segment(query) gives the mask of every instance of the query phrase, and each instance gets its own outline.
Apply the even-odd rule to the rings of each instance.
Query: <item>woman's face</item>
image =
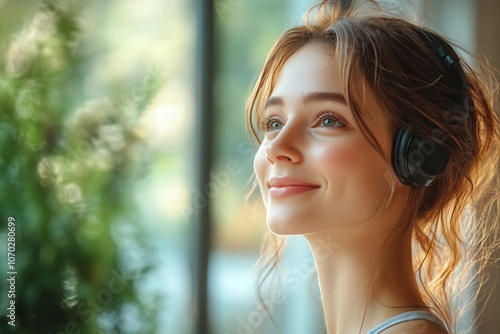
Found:
[[[341,229],[387,221],[389,217],[394,219],[393,206],[387,204],[391,193],[392,171],[363,135],[343,97],[343,88],[340,83],[335,60],[332,56],[331,47],[316,42],[305,46],[295,53],[285,64],[280,74],[276,85],[267,103],[261,122],[265,136],[254,160],[254,167],[267,213],[267,223],[270,230],[278,235],[309,234],[337,228]],[[388,129],[388,123],[381,110],[374,103],[363,111],[365,121],[389,157],[392,139]]]

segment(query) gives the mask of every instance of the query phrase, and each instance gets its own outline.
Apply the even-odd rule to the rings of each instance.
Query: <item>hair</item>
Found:
[[[323,1],[308,12],[304,24],[290,28],[279,37],[270,51],[246,105],[247,130],[253,142],[259,145],[261,141],[258,125],[263,113],[265,103],[273,90],[283,65],[299,49],[310,43],[321,43],[330,46],[339,67],[339,75],[347,102],[364,136],[390,165],[391,157],[384,156],[380,144],[364,121],[366,96],[377,96],[376,101],[387,115],[392,133],[410,126],[417,135],[435,140],[445,148],[450,159],[443,173],[428,187],[411,187],[407,205],[383,251],[390,255],[411,239],[413,266],[402,273],[408,277],[397,277],[414,283],[426,306],[432,309],[446,324],[450,332],[455,333],[460,316],[489,294],[489,290],[484,288],[488,277],[486,267],[493,262],[493,253],[498,249],[499,213],[499,121],[494,109],[494,99],[498,87],[487,62],[469,55],[474,61],[474,67],[468,64],[445,38],[427,28],[384,11],[373,1],[368,2],[374,6],[359,6],[347,8],[331,1]],[[470,114],[467,118],[451,110],[456,107],[456,98],[460,93],[428,39],[436,40],[446,52],[459,62],[465,74],[470,97]],[[257,283],[260,287],[271,276],[281,256],[284,244],[280,238],[271,235],[261,250],[261,271]],[[472,287],[474,295],[469,306],[457,298],[466,287]],[[386,256],[381,256],[377,269],[387,268],[383,261]],[[389,268],[395,273],[398,268]]]

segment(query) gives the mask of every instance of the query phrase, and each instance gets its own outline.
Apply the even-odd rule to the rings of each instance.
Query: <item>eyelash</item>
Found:
[[[341,116],[336,113],[327,110],[323,110],[318,113],[315,117],[314,125],[321,121],[328,118],[332,118],[333,119],[341,125],[333,127],[343,127],[347,125],[344,120]],[[269,128],[270,124],[274,121],[279,121],[276,116],[271,116],[265,115],[259,123],[259,128],[261,133],[265,133],[273,131]]]
[[[270,123],[275,120],[275,116],[272,116],[264,115],[264,117],[260,120],[259,125],[259,129],[261,133],[266,133],[271,131],[269,128]]]

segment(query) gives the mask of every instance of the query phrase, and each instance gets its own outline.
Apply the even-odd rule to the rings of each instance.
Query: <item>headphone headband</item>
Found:
[[[417,32],[423,39],[427,39],[436,55],[439,58],[446,69],[448,76],[452,79],[450,80],[460,92],[456,99],[455,104],[460,107],[458,110],[463,116],[467,118],[469,117],[471,108],[470,103],[469,88],[465,73],[460,63],[459,59],[456,59],[445,50],[443,45],[447,46],[450,50],[454,49],[447,42],[436,36],[431,32],[422,29],[418,29]]]

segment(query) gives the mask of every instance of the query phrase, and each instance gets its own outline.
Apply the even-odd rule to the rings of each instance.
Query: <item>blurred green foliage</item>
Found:
[[[136,290],[152,266],[146,261],[132,261],[129,255],[133,251],[135,258],[147,259],[148,243],[137,223],[139,219],[130,196],[133,183],[145,173],[150,157],[147,147],[136,134],[138,110],[133,98],[112,98],[82,103],[78,80],[84,58],[78,47],[78,35],[81,29],[78,18],[84,2],[56,0],[39,2],[36,13],[18,33],[1,37],[5,42],[0,64],[0,275],[2,282],[0,302],[0,333],[155,333],[157,300],[144,300]],[[7,267],[7,224],[9,216],[14,218],[16,230],[15,271],[15,327],[8,324],[6,279]],[[159,87],[147,86],[141,106],[147,103]]]

